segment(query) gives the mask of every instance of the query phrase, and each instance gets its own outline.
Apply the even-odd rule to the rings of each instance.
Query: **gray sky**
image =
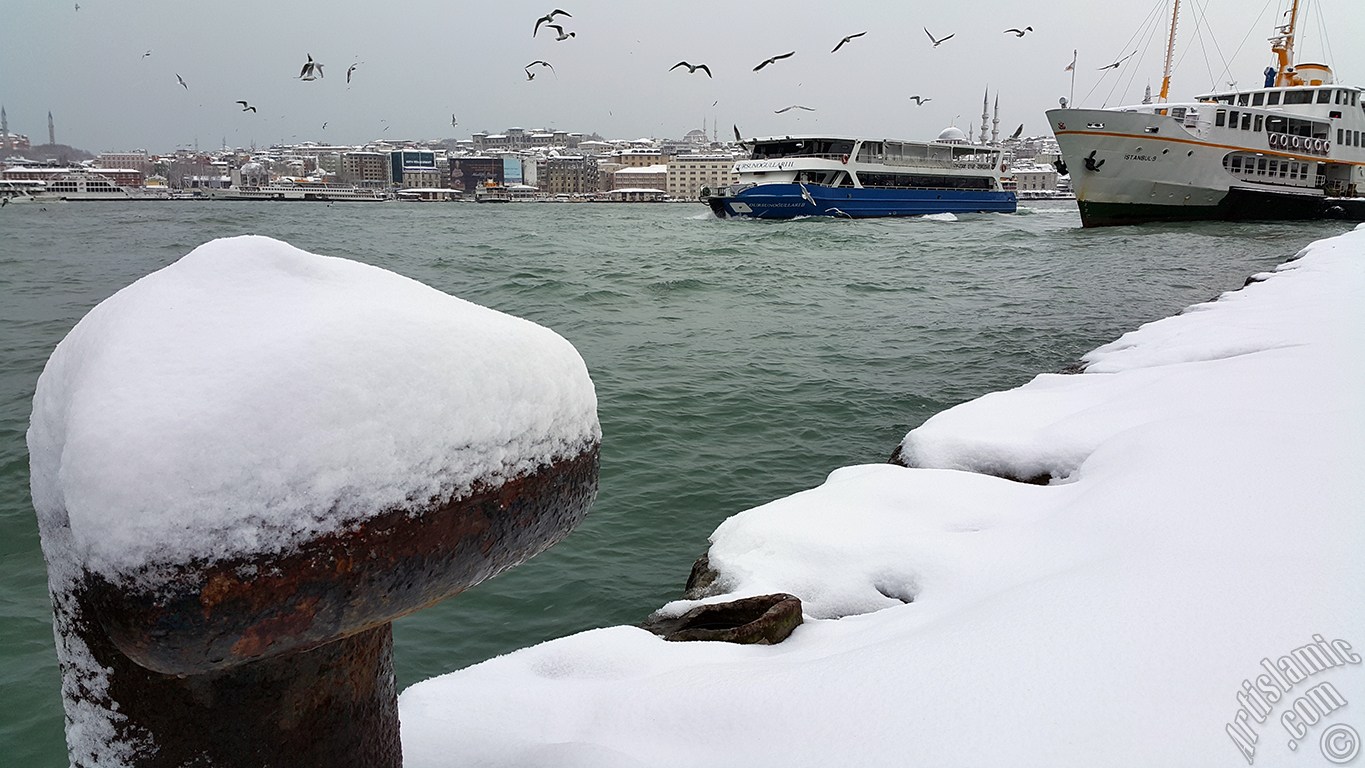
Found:
[[[1078,49],[1074,103],[1089,106],[1137,102],[1147,84],[1159,90],[1170,0],[1083,0],[938,2],[851,0],[818,3],[768,0],[693,0],[681,3],[593,0],[495,0],[488,2],[317,0],[307,3],[288,0],[0,0],[0,96],[12,130],[46,143],[48,110],[54,114],[57,141],[96,152],[143,148],[156,153],[196,144],[204,148],[310,140],[353,144],[376,138],[467,138],[473,131],[549,127],[619,138],[680,137],[690,129],[718,124],[723,138],[736,123],[746,136],[811,131],[916,139],[931,138],[948,124],[979,124],[982,89],[999,92],[1002,135],[1024,122],[1030,135],[1046,132],[1044,112],[1072,87],[1065,67]],[[1231,80],[1255,86],[1271,57],[1266,39],[1288,0],[1183,0],[1172,100],[1188,98]],[[1309,0],[1300,14],[1299,60],[1328,60],[1343,83],[1365,86],[1365,1]],[[546,31],[532,38],[535,19],[558,6],[574,14],[561,22],[578,36],[560,43]],[[295,78],[309,53],[325,65],[325,78],[307,83]],[[668,68],[683,59],[710,65],[715,79]],[[522,67],[537,58],[555,66],[527,81]],[[753,73],[760,60],[792,50],[796,55]],[[1139,52],[1119,70],[1096,71],[1133,51]],[[1027,25],[1036,30],[1020,39],[1002,30]],[[841,36],[868,31],[831,55]],[[934,49],[924,28],[951,39]],[[917,108],[907,97],[915,93],[934,100]],[[817,109],[773,114],[792,103]],[[258,106],[257,113],[239,111],[238,98]],[[359,61],[349,87],[345,70]]]

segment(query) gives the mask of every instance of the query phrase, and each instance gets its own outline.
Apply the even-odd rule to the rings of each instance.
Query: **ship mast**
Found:
[[[1298,0],[1294,0],[1289,14],[1290,18],[1288,23],[1277,28],[1279,35],[1271,40],[1272,44],[1272,51],[1276,54],[1278,61],[1278,68],[1274,84],[1278,87],[1294,85],[1295,75],[1291,72],[1293,60],[1293,50],[1298,4]]]
[[[1168,98],[1170,85],[1172,64],[1177,23],[1180,4],[1180,0],[1175,0],[1165,57],[1162,85],[1158,98],[1160,102],[1166,102]]]

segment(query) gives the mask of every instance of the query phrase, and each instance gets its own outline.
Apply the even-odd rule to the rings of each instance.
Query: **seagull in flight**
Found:
[[[793,109],[798,109],[808,111],[814,111],[816,109],[801,105],[791,105],[774,111],[775,114],[781,114]]]
[[[352,75],[354,71],[358,66],[359,62],[353,64],[346,70],[346,81],[348,85],[351,81]],[[319,74],[321,74],[321,70],[319,67]]]
[[[328,123],[328,121],[324,121],[321,126],[322,130],[325,130]]]
[[[143,53],[141,58],[146,58],[152,55],[152,51],[149,49],[144,54]]]
[[[915,101],[917,106],[921,106],[925,103],[932,100],[932,98],[928,98],[917,95],[913,95],[909,97],[909,99]]]
[[[1127,59],[1136,54],[1137,50],[1109,65],[1098,68],[1098,71],[1117,68],[1127,60]]]
[[[831,53],[837,52],[842,46],[854,39],[867,34],[865,30],[864,32],[853,34],[843,37],[837,45],[832,49]]]
[[[709,68],[705,63],[701,64],[693,65],[685,61],[680,61],[668,70],[671,71],[680,67],[687,67],[689,74],[694,73],[699,69],[704,71],[708,77],[713,77]]]
[[[791,51],[787,53],[774,56],[765,60],[753,68],[753,71],[758,71],[770,64],[772,64],[779,60],[793,56],[796,51]]]
[[[736,124],[732,125],[736,143],[742,143],[742,138],[741,133]]]
[[[188,86],[180,75],[176,74],[176,77],[179,84],[187,90]]]
[[[234,103],[242,105],[242,111],[245,112],[246,111],[257,112],[257,108],[255,106],[249,105],[247,101],[239,100]]]
[[[303,66],[297,79],[308,81],[323,77],[322,64],[314,61],[310,54],[307,54],[307,61]]]
[[[1023,29],[1012,28],[1004,31],[1006,33],[1013,33],[1018,37],[1022,37],[1028,32],[1034,31],[1033,30],[1032,26],[1028,26]]]
[[[546,27],[556,30],[557,34],[556,40],[561,41],[566,40],[575,36],[577,32],[570,31],[566,33],[564,29],[561,25],[553,24],[547,24]]]
[[[524,67],[524,69],[529,70],[533,66],[543,66],[549,68],[553,72],[555,71],[553,67],[549,62],[541,60],[537,60],[531,62]]]
[[[1018,139],[1021,135],[1025,124],[1020,124],[1010,137],[1012,139]]]
[[[458,121],[456,115],[452,112],[451,119],[451,123],[452,127],[458,127]]]
[[[929,37],[934,47],[938,47],[942,43],[953,37],[955,33],[946,36],[942,38],[935,38],[931,32],[925,26],[924,30]]]
[[[573,15],[561,9],[554,9],[553,11],[537,20],[533,32],[533,37],[537,35],[539,29],[542,24],[552,23],[557,15],[561,15],[572,18]]]

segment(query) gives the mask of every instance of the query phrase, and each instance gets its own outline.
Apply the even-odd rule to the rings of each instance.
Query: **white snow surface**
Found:
[[[69,526],[75,564],[113,577],[168,563],[277,551],[384,511],[457,496],[481,480],[494,483],[579,452],[600,438],[595,393],[583,361],[569,342],[542,326],[458,299],[391,271],[344,259],[315,255],[268,237],[246,236],[214,240],[116,293],[90,311],[56,348],[38,381],[29,435],[33,502],[46,531]]]
[[[414,685],[399,697],[406,765],[563,766],[1155,766],[1325,765],[1319,737],[1365,702],[1365,434],[1365,224],[1359,230],[1314,244],[1261,281],[1142,328],[1088,354],[1087,374],[1041,376],[1018,389],[989,395],[942,412],[908,435],[904,445],[922,468],[870,465],[838,469],[816,488],[737,514],[714,531],[709,557],[731,599],[780,590],[802,598],[807,620],[782,644],[668,643],[638,628],[617,625],[554,640]],[[1316,641],[1348,643],[1352,656],[1286,686],[1271,712],[1243,715],[1248,735],[1240,746],[1227,730],[1247,703],[1236,696],[1280,659]],[[1297,733],[1282,719],[1311,686],[1329,682],[1350,705]],[[1003,471],[1059,477],[1049,485],[1029,485],[982,474]],[[663,609],[674,614],[696,604],[681,600]]]

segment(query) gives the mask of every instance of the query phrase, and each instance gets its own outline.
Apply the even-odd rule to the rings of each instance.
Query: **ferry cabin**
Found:
[[[1002,191],[1000,175],[1005,170],[1002,149],[952,141],[934,143],[865,139],[836,139],[812,137],[786,137],[756,140],[750,160],[737,162],[735,169],[740,175],[740,185],[747,183],[794,183],[839,188],[880,189],[926,189]],[[798,158],[803,162],[785,163],[780,160]]]
[[[1171,117],[1195,137],[1226,151],[1222,158],[1223,169],[1241,186],[1271,190],[1318,189],[1330,197],[1357,197],[1365,195],[1365,99],[1360,88],[1331,85],[1221,92],[1199,96],[1194,103],[1141,105],[1123,110]],[[1141,161],[1159,149],[1135,145],[1124,159]],[[1159,123],[1142,129],[1157,142],[1164,138]]]

